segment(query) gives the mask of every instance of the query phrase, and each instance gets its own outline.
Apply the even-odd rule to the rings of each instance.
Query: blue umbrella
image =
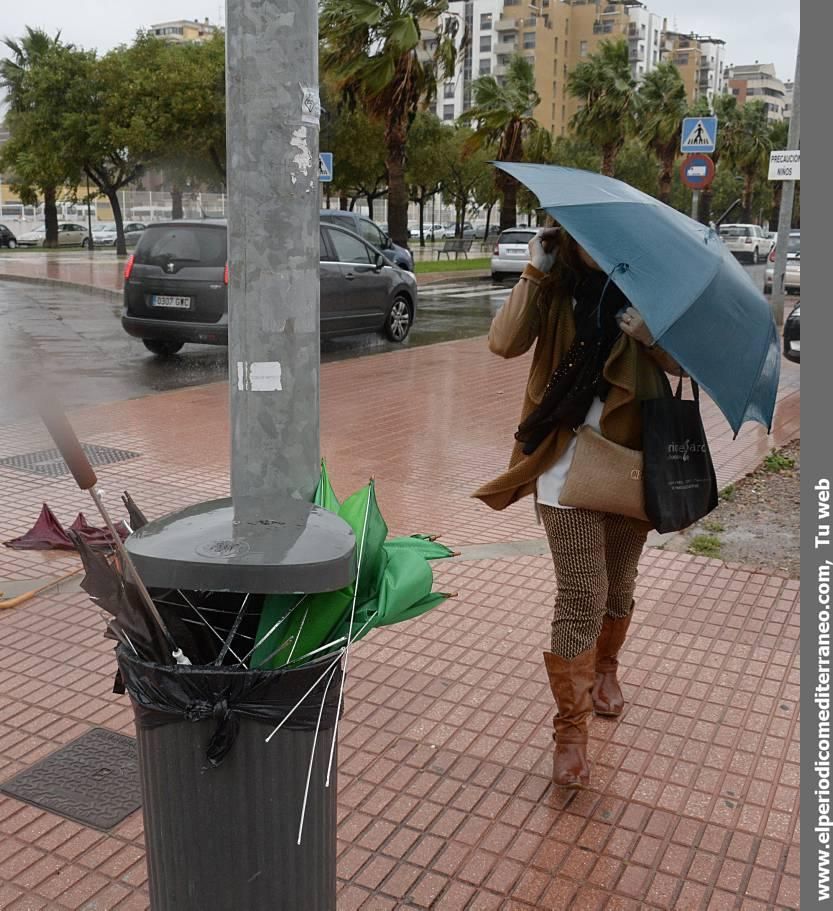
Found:
[[[494,162],[538,197],[541,207],[556,219],[612,278],[644,318],[654,338],[702,386],[724,414],[736,435],[744,421],[759,421],[770,430],[780,374],[780,350],[777,330],[767,301],[713,230],[619,180],[590,172],[552,165]]]

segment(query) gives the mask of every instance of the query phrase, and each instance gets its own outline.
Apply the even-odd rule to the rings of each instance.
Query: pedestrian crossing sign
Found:
[[[320,182],[331,182],[333,178],[333,153],[329,152],[319,152],[319,173],[318,178]]]
[[[681,153],[709,153],[714,151],[716,143],[717,117],[689,117],[683,119],[681,138]]]

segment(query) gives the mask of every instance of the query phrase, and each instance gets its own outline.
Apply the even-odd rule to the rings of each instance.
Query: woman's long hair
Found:
[[[579,254],[579,246],[575,239],[562,228],[559,228],[555,249],[556,258],[554,266],[550,273],[540,283],[541,290],[547,299],[552,300],[553,293],[557,288],[572,295],[582,278],[586,276],[590,271],[589,267],[584,264]]]

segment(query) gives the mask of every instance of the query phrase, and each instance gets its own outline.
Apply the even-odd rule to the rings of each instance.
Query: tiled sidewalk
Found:
[[[648,549],[642,559],[635,618],[622,660],[627,709],[620,720],[595,719],[592,728],[593,790],[570,797],[550,786],[552,703],[539,655],[547,640],[553,581],[547,556],[435,564],[438,589],[459,592],[459,597],[417,621],[375,632],[355,650],[340,737],[339,910],[426,909],[763,909],[798,908],[798,581],[701,558]],[[337,491],[344,495],[375,475],[380,503],[393,533],[440,532],[451,546],[540,539],[529,502],[496,515],[467,496],[472,488],[504,467],[527,363],[494,359],[478,339],[324,365],[322,369],[322,444]],[[131,734],[132,715],[125,698],[111,695],[113,661],[97,610],[78,592],[39,599],[0,615],[0,781],[98,724]],[[111,506],[126,487],[149,516],[227,491],[227,389],[215,385],[80,410],[72,416],[82,441],[137,451],[140,457],[98,471]],[[0,910],[146,909],[141,813],[104,835],[6,797],[0,797]],[[722,485],[752,469],[769,449],[799,435],[799,368],[785,363],[773,437],[748,426],[736,441],[712,405],[703,408]],[[50,480],[0,467],[0,532],[4,541],[29,527],[45,499],[65,522],[92,504],[69,480]],[[75,557],[0,550],[0,578],[35,578],[75,568]],[[35,423],[3,428],[0,456],[51,446]]]

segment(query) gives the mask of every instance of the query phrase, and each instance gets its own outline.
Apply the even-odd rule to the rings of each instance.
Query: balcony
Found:
[[[495,30],[499,32],[514,31],[516,32],[518,27],[517,19],[513,18],[500,18],[495,24]]]
[[[645,62],[645,54],[644,49],[641,50],[637,47],[631,47],[629,50],[629,62],[633,63],[636,62]]]

